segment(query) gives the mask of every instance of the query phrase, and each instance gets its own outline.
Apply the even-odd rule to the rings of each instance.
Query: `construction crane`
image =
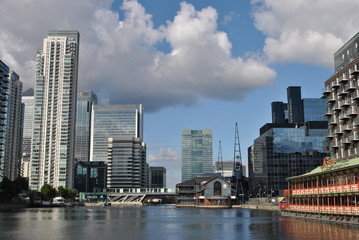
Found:
[[[223,178],[224,171],[223,166],[222,149],[221,141],[219,141],[218,159],[217,162],[217,168],[219,168],[221,169],[221,174]],[[217,170],[217,172],[219,172],[218,169]]]
[[[242,162],[240,145],[238,128],[238,124],[236,122],[235,127],[235,133],[234,150],[233,171],[232,183],[232,187],[236,192],[237,202],[243,202],[244,198],[243,183],[244,179],[242,169]]]

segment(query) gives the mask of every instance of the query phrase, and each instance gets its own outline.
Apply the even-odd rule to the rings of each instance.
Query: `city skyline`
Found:
[[[20,75],[26,89],[34,85],[35,53],[40,46],[39,41],[49,29],[77,29],[81,34],[79,89],[94,90],[104,104],[143,104],[146,113],[144,140],[147,145],[149,164],[165,166],[170,177],[169,187],[180,181],[181,129],[213,129],[213,155],[217,156],[218,141],[222,140],[224,161],[233,161],[234,123],[238,121],[244,164],[247,165],[246,149],[256,137],[261,126],[270,120],[270,103],[274,101],[285,101],[285,89],[289,86],[302,86],[302,97],[321,97],[325,82],[334,72],[333,53],[357,32],[355,17],[359,3],[353,0],[343,3],[335,1],[313,3],[307,0],[297,2],[285,1],[243,1],[229,0],[224,4],[215,0],[201,1],[130,1],[109,1],[105,3],[86,1],[79,3],[68,1],[39,3],[35,1],[19,4],[9,0],[4,0],[0,12],[5,20],[1,22],[0,58]],[[43,13],[57,8],[50,18],[42,19]],[[21,25],[24,21],[29,25],[25,30]]]

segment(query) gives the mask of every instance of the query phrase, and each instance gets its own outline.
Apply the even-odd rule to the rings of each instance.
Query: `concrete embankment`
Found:
[[[233,205],[232,208],[240,208],[253,209],[264,210],[275,211],[279,211],[279,210],[278,206],[264,205],[255,205],[249,204],[245,204],[243,205]]]

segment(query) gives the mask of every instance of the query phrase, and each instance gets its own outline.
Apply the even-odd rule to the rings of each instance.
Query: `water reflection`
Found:
[[[13,212],[0,213],[0,239],[46,239],[50,240],[55,239],[129,239],[133,240],[152,239],[180,240],[185,239],[204,239],[208,240],[215,239],[260,239],[273,240],[282,239],[286,240],[319,239],[331,240],[338,239],[359,239],[359,229],[348,226],[307,221],[281,217],[277,212],[243,209],[210,209],[178,208],[166,206],[158,207],[107,207],[35,209],[26,209]]]
[[[359,231],[358,226],[346,224],[341,224],[325,222],[321,222],[288,218],[280,218],[280,226],[281,232],[285,233],[288,238],[298,240],[316,239],[335,240],[339,239],[352,240],[359,240]]]

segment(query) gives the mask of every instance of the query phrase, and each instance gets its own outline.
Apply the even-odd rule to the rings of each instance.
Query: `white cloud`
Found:
[[[355,0],[337,1],[339,0],[295,0],[291,1],[283,0],[252,0],[254,11],[255,26],[267,36],[265,41],[264,52],[270,61],[274,62],[278,61],[283,62],[287,61],[298,62],[320,65],[333,68],[333,54],[358,31],[357,18],[357,10],[359,7],[359,1]]]
[[[125,0],[120,8],[125,12],[124,16],[110,10],[113,1],[84,0],[80,1],[64,0],[60,1],[52,0],[43,1],[39,0],[2,0],[0,11],[2,18],[0,25],[0,58],[14,70],[19,73],[26,88],[34,85],[34,62],[37,49],[42,48],[42,40],[50,29],[74,29],[80,31],[80,54],[79,89],[92,89],[99,95],[100,101],[111,103],[143,103],[147,111],[154,111],[165,107],[177,105],[189,105],[197,102],[199,98],[221,99],[239,101],[251,90],[271,84],[276,75],[263,61],[253,58],[232,57],[231,52],[232,43],[228,39],[227,34],[217,29],[217,11],[211,7],[196,10],[191,4],[181,2],[181,8],[174,18],[158,28],[154,27],[151,15],[146,12],[143,6],[134,0]],[[170,53],[163,52],[155,47],[165,41],[170,45]]]
[[[161,162],[166,161],[164,162],[171,161],[180,161],[180,154],[172,149],[171,148],[161,147],[160,147],[157,154],[155,154],[149,155],[147,160],[150,162],[152,162],[156,161]]]

